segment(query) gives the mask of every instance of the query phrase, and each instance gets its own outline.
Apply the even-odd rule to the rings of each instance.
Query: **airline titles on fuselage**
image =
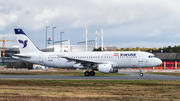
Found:
[[[120,56],[136,56],[138,54],[134,53],[121,53]]]

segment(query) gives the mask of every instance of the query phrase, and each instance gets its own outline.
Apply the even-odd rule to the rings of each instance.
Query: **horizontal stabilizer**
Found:
[[[25,58],[27,59],[28,58],[32,58],[30,56],[19,54],[15,54],[11,57],[16,58],[14,57]]]

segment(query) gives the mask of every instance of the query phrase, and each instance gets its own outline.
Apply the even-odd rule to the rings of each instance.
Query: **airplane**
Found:
[[[108,52],[104,51],[98,52],[42,52],[39,48],[34,45],[30,39],[24,32],[22,29],[14,29],[19,48],[20,52],[19,54],[15,54],[11,57],[17,59],[19,59],[28,62],[46,66],[62,68],[71,68],[84,69],[88,69],[84,73],[85,76],[94,76],[95,72],[93,71],[98,71],[104,73],[116,73],[118,72],[118,68],[139,68],[140,73],[139,76],[142,77],[143,75],[141,68],[146,67],[152,67],[160,65],[163,62],[158,58],[156,57],[151,53],[139,51],[118,51]]]

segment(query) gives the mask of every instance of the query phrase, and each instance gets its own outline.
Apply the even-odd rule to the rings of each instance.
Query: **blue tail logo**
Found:
[[[28,40],[22,41],[23,40],[19,40],[18,39],[19,43],[23,44],[23,47],[21,48],[25,48],[27,45]]]

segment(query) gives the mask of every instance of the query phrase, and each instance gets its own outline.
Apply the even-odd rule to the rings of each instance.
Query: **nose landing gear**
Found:
[[[142,77],[143,77],[143,74],[141,68],[139,68],[139,72],[140,72],[139,76]]]
[[[142,77],[143,77],[143,73],[140,73],[139,76]]]

